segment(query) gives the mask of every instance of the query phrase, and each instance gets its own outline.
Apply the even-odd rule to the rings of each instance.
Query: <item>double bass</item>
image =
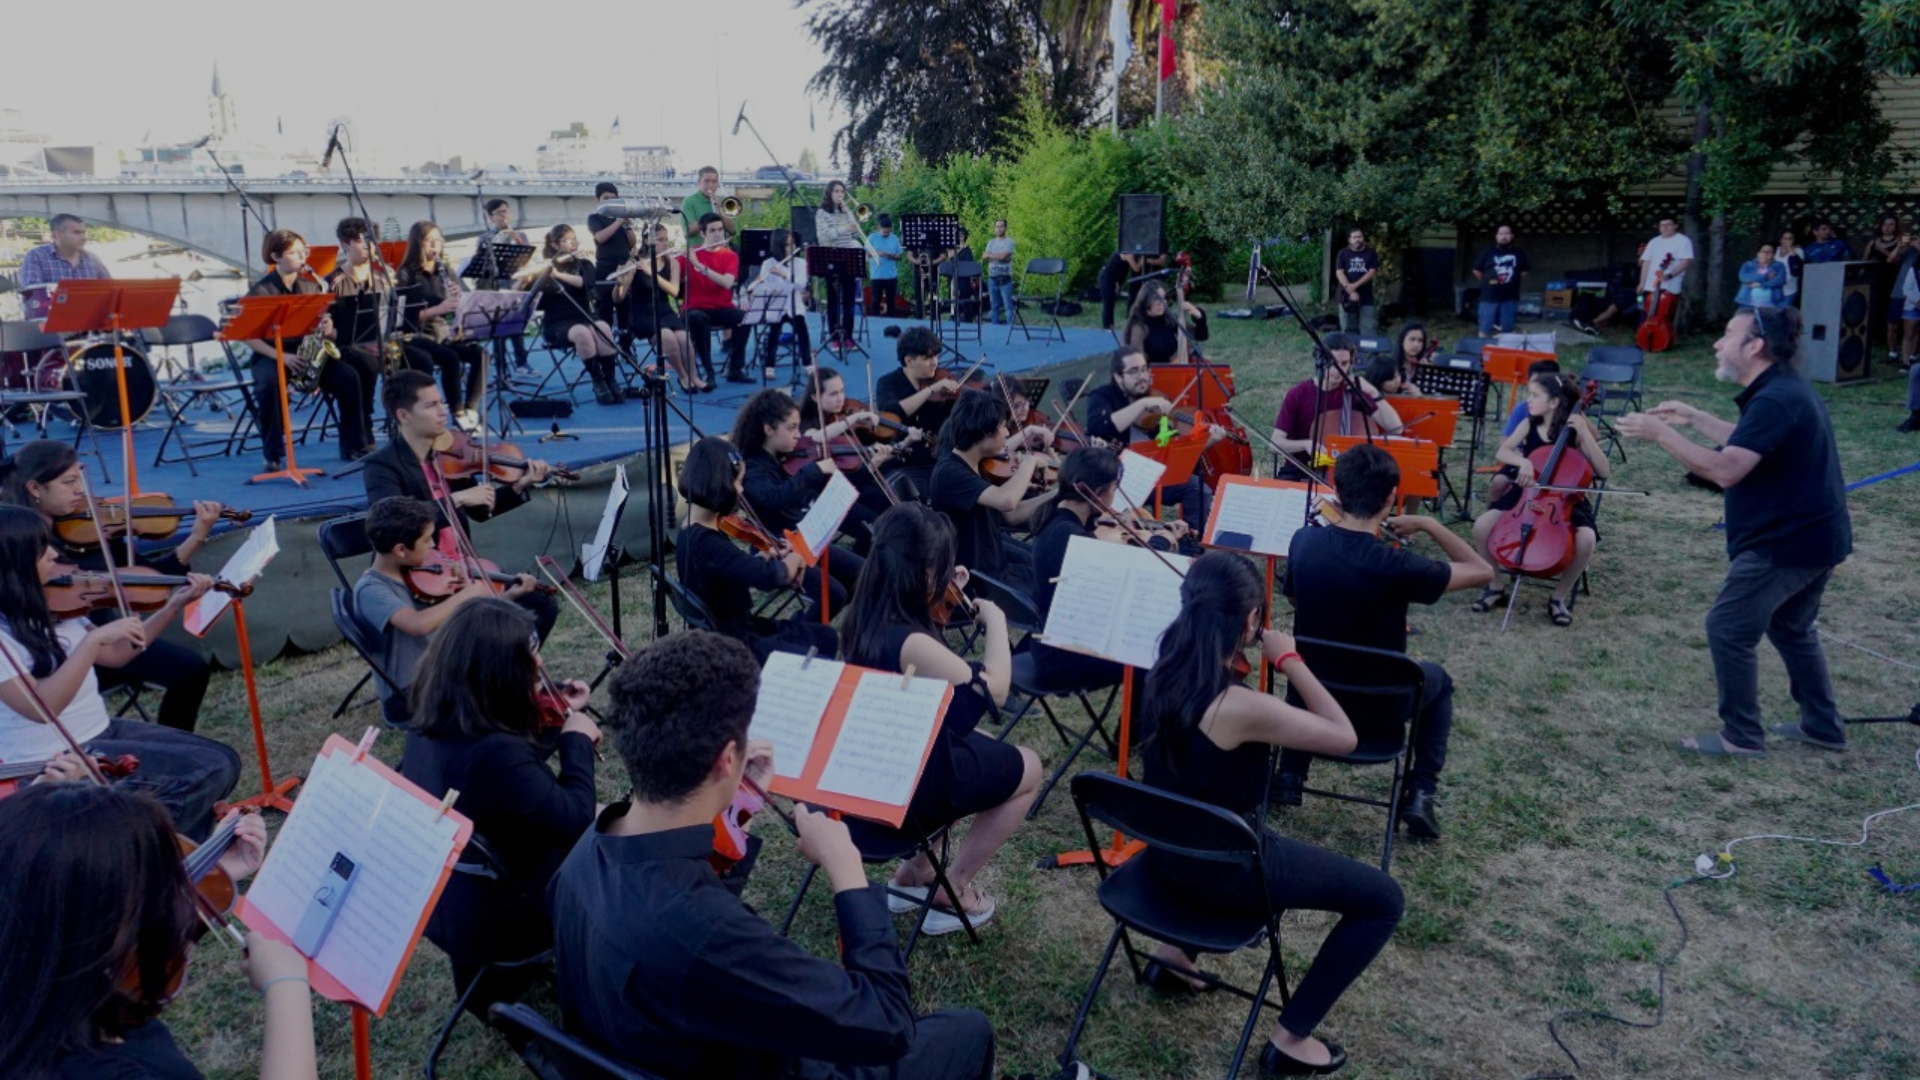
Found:
[[[1573,417],[1583,415],[1598,393],[1598,382],[1589,381],[1578,404],[1572,409],[1553,444],[1536,448],[1529,456],[1537,479],[1523,491],[1518,502],[1495,523],[1487,539],[1488,549],[1500,570],[1534,578],[1555,578],[1565,572],[1575,558],[1575,526],[1572,520],[1572,505],[1583,499],[1595,476],[1585,453],[1567,452],[1574,439]]]
[[[1636,343],[1643,351],[1652,353],[1663,352],[1672,347],[1674,334],[1672,322],[1673,313],[1678,301],[1678,294],[1663,289],[1664,280],[1674,261],[1673,253],[1668,253],[1654,272],[1653,288],[1643,295],[1644,320],[1636,333]]]

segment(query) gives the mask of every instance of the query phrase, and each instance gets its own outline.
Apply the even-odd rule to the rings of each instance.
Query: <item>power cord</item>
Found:
[[[1560,1035],[1559,1024],[1576,1020],[1596,1020],[1631,1028],[1649,1030],[1660,1026],[1664,1019],[1667,969],[1676,960],[1689,938],[1688,926],[1674,899],[1674,892],[1687,885],[1734,878],[1738,865],[1732,854],[1735,845],[1761,840],[1785,840],[1840,847],[1860,847],[1867,843],[1874,823],[1882,818],[1920,809],[1920,802],[1869,814],[1863,819],[1861,834],[1858,840],[1839,840],[1779,834],[1759,834],[1734,839],[1725,844],[1717,857],[1704,854],[1696,856],[1693,876],[1676,880],[1663,887],[1662,898],[1680,928],[1680,938],[1671,951],[1656,964],[1657,1001],[1651,1021],[1634,1020],[1599,1010],[1567,1010],[1556,1014],[1546,1023],[1549,1035],[1560,1051],[1572,1064],[1574,1072],[1544,1072],[1531,1074],[1522,1080],[1573,1080],[1582,1063]],[[1893,883],[1879,866],[1868,870],[1869,876],[1893,893],[1920,892],[1920,884],[1900,885]],[[1920,748],[1916,748],[1914,759],[1916,770],[1920,772]]]

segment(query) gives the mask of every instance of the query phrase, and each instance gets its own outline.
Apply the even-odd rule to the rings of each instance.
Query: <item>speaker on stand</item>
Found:
[[[1136,255],[1157,255],[1166,253],[1166,195],[1123,194],[1119,196],[1119,241],[1118,250],[1122,253]]]

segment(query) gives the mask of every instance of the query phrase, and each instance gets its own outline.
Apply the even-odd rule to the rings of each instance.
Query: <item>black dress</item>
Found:
[[[538,304],[542,317],[543,337],[550,350],[569,346],[568,331],[575,325],[590,324],[592,320],[592,301],[596,270],[582,258],[576,257],[564,270],[581,278],[581,285],[576,287],[551,277],[543,285]]]
[[[762,664],[774,650],[804,655],[812,648],[824,657],[838,652],[838,638],[831,626],[821,624],[810,607],[790,619],[778,620],[755,614],[754,590],[770,591],[787,587],[785,564],[746,552],[718,530],[691,523],[681,529],[675,551],[676,567],[682,585],[706,607],[717,631],[748,644]]]
[[[674,300],[646,274],[636,269],[630,276],[631,286],[627,298],[628,322],[637,338],[654,338],[659,330],[683,330],[685,325],[674,305]],[[655,273],[664,277],[670,273],[673,257],[656,253],[651,258]]]

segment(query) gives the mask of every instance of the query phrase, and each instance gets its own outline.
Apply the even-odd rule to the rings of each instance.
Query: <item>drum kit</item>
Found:
[[[89,334],[63,340],[57,335],[46,335],[38,326],[51,313],[55,284],[22,287],[21,292],[25,322],[7,326],[8,345],[26,347],[0,354],[0,388],[31,392],[77,392],[85,398],[77,407],[84,409],[89,422],[99,429],[120,430],[128,425],[122,414],[115,371],[115,342],[111,334]],[[144,351],[145,339],[137,333],[121,336],[120,351],[126,365],[128,405],[133,425],[142,422],[157,402],[158,388],[152,365]]]

